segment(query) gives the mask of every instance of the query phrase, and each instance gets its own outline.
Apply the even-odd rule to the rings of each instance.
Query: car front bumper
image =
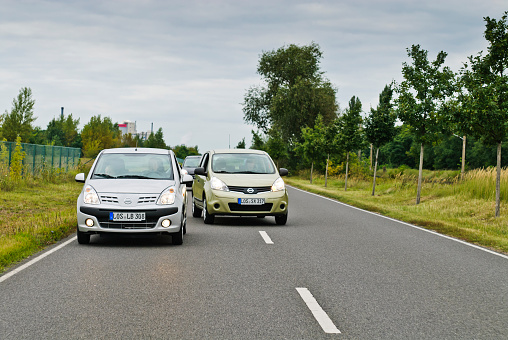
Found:
[[[161,208],[161,206],[145,206],[141,209],[123,209],[118,207],[110,208],[106,206],[97,206],[83,205],[78,207],[77,215],[78,229],[80,232],[95,233],[174,233],[179,231],[182,224],[182,218],[183,214],[177,206],[172,206]],[[124,221],[118,222],[110,220],[110,212],[126,212],[135,213],[144,212],[146,217],[144,221]],[[171,222],[169,227],[162,227],[162,221],[167,219]],[[89,227],[86,223],[87,218],[93,220],[93,226]]]
[[[209,213],[215,215],[235,215],[246,216],[250,215],[263,216],[271,216],[287,214],[288,208],[288,195],[286,190],[278,192],[268,192],[256,194],[245,194],[237,192],[226,192],[215,190],[211,190],[207,195],[207,205]],[[237,200],[242,198],[261,198],[265,200],[265,204],[261,205],[239,205]]]

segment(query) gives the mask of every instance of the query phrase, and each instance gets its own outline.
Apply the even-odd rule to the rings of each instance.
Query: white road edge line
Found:
[[[363,209],[355,207],[350,205],[327,197],[317,194],[300,189],[292,186],[286,185],[294,189],[312,195],[343,205],[354,209],[393,221],[407,226],[445,238],[472,247],[503,258],[508,260],[508,256],[467,242],[462,240],[458,239],[430,230],[405,222]]]
[[[274,244],[270,237],[268,235],[265,231],[259,231],[259,232],[266,244]]]
[[[0,277],[0,283],[6,280],[17,273],[25,269],[47,256],[53,253],[67,245],[72,242],[76,240],[77,238],[75,235],[74,237],[61,244],[50,250],[36,257],[28,262],[17,268]]]
[[[313,314],[325,333],[332,333],[337,334],[342,333],[337,328],[332,321],[321,307],[307,288],[296,288],[301,297],[304,301]]]

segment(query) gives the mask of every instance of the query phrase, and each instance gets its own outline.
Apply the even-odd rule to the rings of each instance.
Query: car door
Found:
[[[202,205],[203,192],[206,179],[206,176],[200,175],[195,174],[195,178],[193,182],[193,198],[196,198],[197,201],[199,206],[203,206]],[[206,172],[207,170],[209,156],[209,153],[205,153],[202,158],[200,164],[198,166],[204,168]]]

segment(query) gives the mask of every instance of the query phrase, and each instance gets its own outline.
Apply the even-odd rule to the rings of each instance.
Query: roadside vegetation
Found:
[[[74,181],[75,174],[79,171],[86,171],[90,164],[78,167],[66,173],[64,169],[50,168],[44,169],[34,173],[23,168],[22,162],[24,156],[19,137],[16,149],[12,156],[14,160],[9,167],[5,159],[5,150],[0,150],[0,273],[14,263],[22,260],[76,231],[76,199],[83,186]],[[81,164],[87,163],[82,160]]]
[[[503,253],[508,254],[508,198],[508,169],[503,169],[501,177],[502,196],[501,215],[496,218],[492,212],[495,206],[496,184],[496,168],[471,170],[465,173],[462,180],[460,171],[423,171],[423,175],[420,204],[416,204],[415,195],[417,188],[418,170],[402,167],[397,169],[391,169],[381,172],[376,182],[376,193],[372,196],[372,179],[361,174],[349,175],[347,191],[345,187],[345,175],[329,176],[326,188],[324,175],[314,175],[312,185],[309,180],[310,171],[301,171],[297,174],[285,179],[287,184],[361,208],[413,224]]]

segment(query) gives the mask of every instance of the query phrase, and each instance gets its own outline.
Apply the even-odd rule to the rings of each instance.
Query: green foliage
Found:
[[[261,150],[265,151],[266,145],[265,147],[266,142],[266,138],[262,135],[262,132],[256,132],[253,130],[251,130],[252,136],[252,144],[250,148],[250,149]]]
[[[244,149],[246,148],[245,137],[239,142],[238,142],[237,146],[234,148],[239,149]]]
[[[361,148],[363,141],[363,137],[360,129],[362,122],[361,111],[362,113],[362,105],[360,99],[354,96],[349,100],[349,107],[346,109],[344,114],[340,116],[338,124],[339,128],[339,145],[347,152],[355,151]]]
[[[264,79],[267,87],[257,86],[248,89],[244,99],[243,109],[245,121],[253,124],[264,133],[268,135],[272,129],[277,130],[284,142],[290,146],[299,141],[303,127],[313,126],[318,115],[322,116],[325,122],[331,122],[335,117],[338,106],[335,99],[336,91],[328,81],[322,77],[322,72],[319,71],[319,64],[322,54],[318,45],[313,43],[308,46],[301,46],[294,45],[284,46],[276,50],[263,53],[260,59],[257,71]]]
[[[83,128],[81,135],[83,146],[83,152],[86,158],[93,158],[103,149],[111,148],[117,146],[119,142],[118,140],[121,133],[117,124],[112,124],[111,118],[107,117],[101,118],[101,114],[97,116],[93,116],[87,124]]]
[[[164,140],[162,128],[159,128],[155,134],[154,133],[150,134],[150,135],[144,143],[144,147],[153,148],[159,148],[164,149],[168,148]]]
[[[447,67],[443,66],[447,53],[442,51],[438,53],[436,60],[432,62],[428,62],[428,51],[421,49],[420,45],[412,45],[412,47],[407,49],[408,57],[413,58],[411,66],[404,62],[402,72],[404,77],[404,81],[398,85],[397,90],[399,96],[396,102],[398,106],[397,111],[398,116],[401,121],[409,125],[418,143],[428,144],[437,141],[440,133],[443,129],[443,125],[440,116],[444,111],[446,98],[452,96],[454,89],[453,79],[455,74]]]
[[[452,111],[456,121],[462,122],[465,130],[474,136],[481,139],[486,145],[495,145],[500,143],[506,138],[508,131],[508,33],[507,19],[508,13],[506,11],[501,20],[497,21],[488,17],[485,18],[486,24],[485,37],[489,43],[487,56],[483,57],[481,51],[476,57],[469,56],[469,64],[465,64],[461,71],[461,79],[462,90],[458,97],[463,109]]]
[[[393,106],[391,102],[392,101],[393,89],[389,86],[387,84],[379,96],[379,103],[377,109],[371,108],[371,112],[369,116],[366,117],[364,130],[366,139],[369,143],[373,144],[374,148],[378,148],[391,141],[395,135],[396,132],[395,127],[396,116],[392,110]]]
[[[194,155],[200,155],[199,151],[198,150],[198,146],[188,147],[186,145],[182,144],[176,146],[172,148],[177,158],[185,159],[187,156]]]
[[[25,87],[20,90],[18,96],[13,99],[12,108],[10,113],[6,111],[3,116],[2,133],[3,137],[12,142],[16,141],[17,137],[20,136],[23,142],[29,142],[33,130],[32,123],[37,118],[33,117],[34,111],[35,100],[32,99],[32,89]]]
[[[75,147],[82,148],[81,141],[81,136],[78,132],[78,127],[80,119],[73,119],[72,113],[66,117],[61,115],[58,119],[54,118],[48,123],[46,134],[46,138],[49,144],[58,146]]]
[[[16,145],[13,153],[11,159],[10,171],[9,175],[12,180],[16,182],[20,181],[22,179],[23,171],[23,160],[27,154],[22,150],[21,142],[21,138],[19,135],[16,139]]]

